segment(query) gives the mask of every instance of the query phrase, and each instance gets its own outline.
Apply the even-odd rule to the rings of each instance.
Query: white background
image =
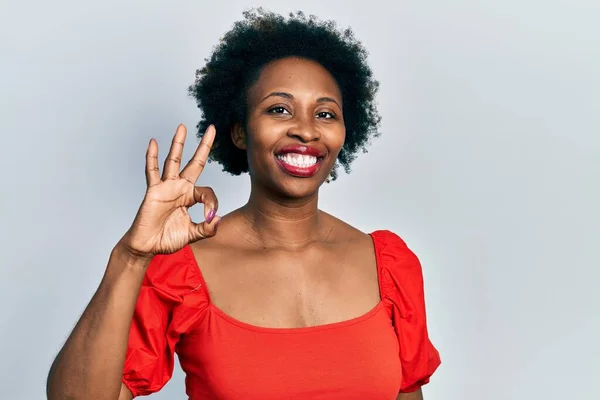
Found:
[[[594,400],[600,398],[600,297],[598,293],[600,258],[600,4],[597,0],[409,1],[372,0],[363,2],[303,0],[302,10],[353,28],[370,52],[370,62],[381,87],[379,98],[383,136],[354,164],[352,173],[323,188],[321,207],[363,230],[392,229],[404,238],[420,258],[424,267],[430,334],[444,361],[425,392],[426,400]],[[150,136],[158,138],[164,152],[178,123],[184,122],[192,132],[201,115],[185,90],[219,38],[248,7],[260,5],[278,12],[295,11],[301,2],[264,0],[261,4],[247,1],[0,1],[0,160],[1,164],[0,229],[0,399],[43,399],[46,375],[51,362],[99,283],[111,248],[128,227],[144,192],[144,151]],[[222,214],[243,204],[248,194],[248,176],[230,177],[212,163],[200,179],[219,194]],[[185,399],[183,374],[177,365],[174,377],[154,399]],[[196,145],[194,135],[188,135],[187,157]]]

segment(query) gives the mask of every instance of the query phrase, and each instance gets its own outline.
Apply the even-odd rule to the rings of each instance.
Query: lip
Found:
[[[301,167],[288,164],[276,157],[275,158],[277,163],[281,169],[290,175],[296,177],[305,178],[309,178],[313,176],[317,173],[321,166],[323,161],[323,157],[318,157],[317,161],[314,165],[307,167]],[[310,155],[306,153],[300,153],[304,154]],[[278,154],[283,154],[282,152]]]
[[[294,153],[313,156],[318,158],[322,158],[325,156],[325,152],[319,150],[313,147],[308,146],[304,145],[295,144],[293,145],[289,145],[282,148],[276,152],[276,155],[288,154],[289,153]]]

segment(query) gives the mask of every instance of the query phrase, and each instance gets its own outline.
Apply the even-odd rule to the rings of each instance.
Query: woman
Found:
[[[115,246],[99,288],[53,364],[48,379],[49,399],[126,399],[159,391],[172,375],[175,351],[186,374],[186,390],[190,399],[422,399],[421,389],[441,362],[427,334],[421,267],[417,258],[397,235],[385,230],[366,234],[318,209],[318,190],[325,181],[336,178],[337,163],[347,169],[354,156],[377,131],[380,119],[373,101],[377,86],[365,61],[366,53],[350,31],[340,32],[332,25],[298,14],[285,18],[259,10],[251,12],[224,37],[190,89],[204,114],[199,126],[202,139],[192,159],[182,169],[180,163],[187,128],[178,126],[160,176],[158,162],[158,144],[151,139],[146,156],[147,192],[131,228]],[[231,174],[250,173],[251,191],[247,204],[221,218],[217,216],[218,202],[211,188],[195,186],[209,156]],[[192,223],[186,209],[198,202],[204,205],[205,222]],[[365,213],[372,207],[365,198]]]

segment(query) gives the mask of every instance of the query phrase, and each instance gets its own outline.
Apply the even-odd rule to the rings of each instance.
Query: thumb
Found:
[[[211,222],[205,221],[201,223],[192,223],[190,227],[190,234],[189,232],[190,239],[190,243],[215,236],[217,232],[217,228],[221,218],[220,216],[215,216]]]

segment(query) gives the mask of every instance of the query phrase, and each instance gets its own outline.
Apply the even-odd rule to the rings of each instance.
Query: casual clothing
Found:
[[[366,314],[350,320],[318,326],[295,328],[269,328],[253,326],[230,317],[211,303],[206,285],[189,245],[174,254],[156,256],[148,267],[137,303],[131,328],[123,377],[123,381],[135,397],[150,394],[161,389],[172,376],[175,351],[186,376],[186,392],[191,400],[208,399],[232,400],[237,399],[329,399],[394,400],[399,392],[410,392],[429,382],[429,378],[440,364],[440,356],[428,338],[421,266],[418,259],[401,238],[389,231],[376,231],[370,234],[374,242],[381,299],[379,304]]]

